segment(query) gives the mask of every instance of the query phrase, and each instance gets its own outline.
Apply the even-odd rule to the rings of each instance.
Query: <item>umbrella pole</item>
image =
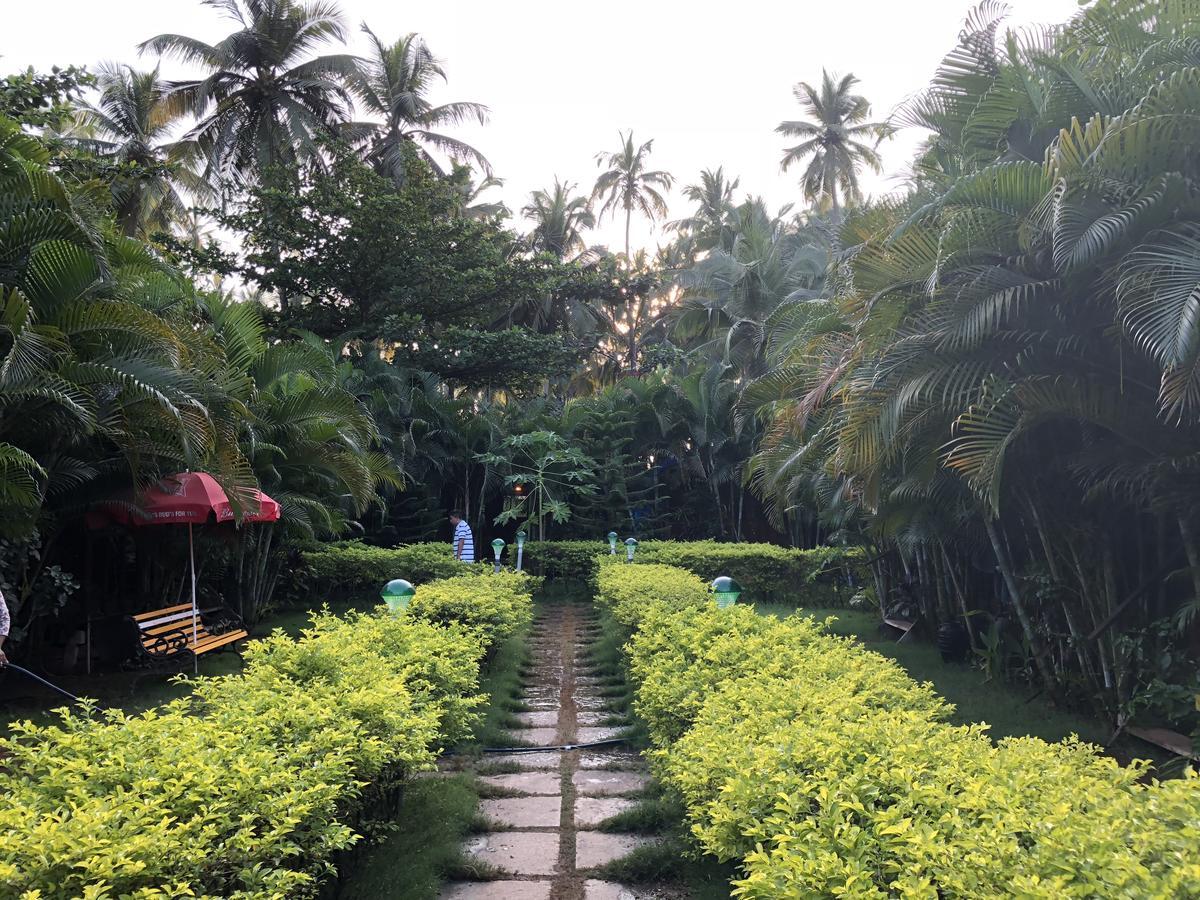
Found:
[[[193,646],[194,674],[198,674],[198,655],[195,651],[198,640],[198,614],[196,596],[196,580],[193,537],[193,525],[189,522],[188,526],[189,536],[189,555],[191,586],[192,619],[193,631]]]

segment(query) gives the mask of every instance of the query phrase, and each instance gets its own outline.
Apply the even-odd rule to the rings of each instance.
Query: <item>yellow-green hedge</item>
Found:
[[[603,568],[597,578],[599,601],[610,608],[623,596],[642,601],[625,605],[626,620],[637,629],[627,648],[639,712],[646,718],[656,746],[651,755],[657,775],[682,796],[693,832],[706,853],[741,864],[735,895],[760,900],[784,898],[1200,897],[1200,779],[1146,782],[1142,766],[1122,767],[1093,747],[1074,741],[1052,744],[1031,737],[993,745],[981,727],[953,727],[943,721],[950,709],[927,685],[917,685],[893,662],[803,620],[756,617],[747,609],[683,608],[653,601],[659,566]]]
[[[435,624],[415,615],[395,618],[383,612],[344,619],[319,614],[298,641],[279,634],[248,646],[242,675],[199,680],[192,695],[134,717],[113,710],[90,717],[68,713],[59,725],[17,724],[11,737],[0,739],[0,896],[25,898],[291,897],[311,894],[335,852],[358,840],[349,824],[364,784],[394,780],[432,765],[443,744],[467,735],[476,717],[480,660],[490,645],[529,618],[528,581],[495,581],[504,615],[487,614],[466,623]],[[453,595],[480,600],[486,592],[481,583],[452,586]],[[419,589],[436,595],[436,584]]]
[[[539,579],[522,573],[504,572],[494,574],[473,572],[419,586],[408,607],[408,615],[414,618],[441,624],[458,623],[478,631],[486,644],[490,645],[528,623],[532,617],[532,606],[530,598]]]

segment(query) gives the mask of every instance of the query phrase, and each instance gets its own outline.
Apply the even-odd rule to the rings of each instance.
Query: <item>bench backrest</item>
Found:
[[[142,647],[153,656],[182,649],[193,644],[193,621],[192,604],[186,603],[131,616],[139,631]],[[201,641],[210,635],[198,613],[195,622],[196,641]]]

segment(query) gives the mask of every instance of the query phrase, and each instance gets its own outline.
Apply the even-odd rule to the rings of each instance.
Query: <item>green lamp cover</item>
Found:
[[[615,546],[618,539],[618,535],[616,531],[612,531],[608,533],[607,538],[610,545]]]
[[[491,543],[495,557],[498,560],[506,542],[499,538],[495,538]]]
[[[384,587],[381,593],[381,597],[391,610],[395,612],[405,609],[415,593],[415,589],[411,583],[404,579],[395,579],[388,582]]]
[[[516,534],[516,540],[519,547],[523,546],[526,540],[527,536],[524,531],[518,531]]]
[[[718,607],[725,608],[735,604],[742,590],[741,585],[729,576],[720,576],[711,583],[711,588],[716,598]]]
[[[638,546],[638,542],[635,538],[631,537],[625,540],[625,545],[628,547],[634,547]]]

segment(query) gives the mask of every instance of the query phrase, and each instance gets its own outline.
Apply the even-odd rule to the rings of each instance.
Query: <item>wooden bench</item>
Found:
[[[1163,728],[1151,727],[1127,726],[1126,731],[1142,740],[1155,745],[1177,755],[1194,760],[1200,760],[1200,749],[1193,747],[1193,741],[1189,736]]]
[[[156,662],[186,659],[223,649],[236,651],[236,643],[249,636],[240,617],[224,607],[200,610],[193,629],[192,604],[186,603],[131,616],[130,620],[137,629],[137,648],[142,657]]]
[[[883,616],[880,626],[880,635],[896,637],[897,643],[907,641],[911,638],[915,640],[920,630],[920,617],[911,620],[894,616]],[[899,632],[898,637],[894,632]]]

